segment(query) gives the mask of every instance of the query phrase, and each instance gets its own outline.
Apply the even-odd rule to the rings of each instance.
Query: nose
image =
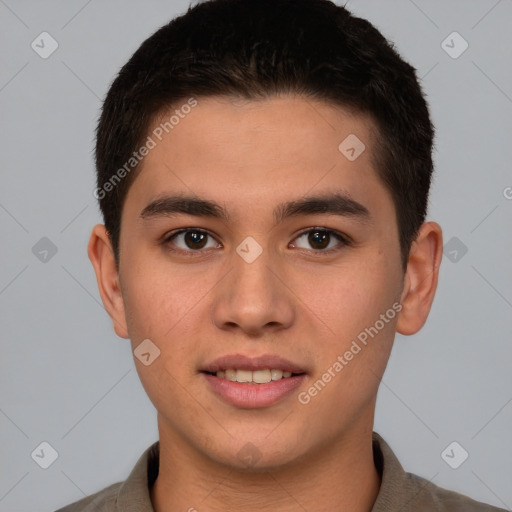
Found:
[[[263,336],[268,332],[273,333],[279,330],[287,328],[293,323],[296,313],[293,301],[293,293],[287,285],[285,270],[276,257],[272,258],[268,250],[264,250],[253,262],[246,261],[236,253],[233,254],[233,265],[231,270],[216,288],[212,309],[213,322],[219,329],[236,332],[241,330],[246,336],[256,337]]]

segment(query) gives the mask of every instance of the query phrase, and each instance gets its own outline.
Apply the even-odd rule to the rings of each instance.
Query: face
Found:
[[[376,393],[392,347],[404,283],[394,205],[388,191],[379,180],[372,159],[372,120],[320,101],[288,96],[259,101],[239,101],[229,98],[197,98],[198,103],[161,141],[153,135],[156,145],[142,161],[142,169],[129,189],[122,213],[119,276],[121,298],[115,314],[117,334],[130,338],[135,351],[142,341],[147,365],[134,359],[143,385],[158,412],[160,434],[212,460],[243,468],[250,459],[261,469],[283,465],[339,445],[350,436],[372,428]]]

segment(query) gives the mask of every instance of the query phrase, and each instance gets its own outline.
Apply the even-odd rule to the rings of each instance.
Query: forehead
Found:
[[[337,188],[361,198],[373,195],[380,188],[380,193],[385,192],[377,177],[373,160],[374,124],[368,116],[353,113],[337,105],[299,96],[282,96],[261,100],[243,100],[230,97],[199,97],[194,108],[181,110],[179,102],[156,119],[148,132],[155,144],[141,163],[141,168],[128,193],[146,203],[164,193],[179,192],[202,197],[216,197],[221,201],[236,204],[241,208],[255,205],[274,198],[280,201],[312,192],[323,192]]]
[[[168,142],[156,140],[160,150],[172,148],[175,158],[191,157],[190,151],[194,150],[193,158],[197,159],[215,157],[216,161],[237,162],[249,153],[260,163],[264,160],[282,162],[286,160],[317,161],[319,156],[336,158],[340,155],[339,144],[349,136],[356,137],[368,147],[372,144],[374,125],[368,115],[358,114],[340,106],[306,97],[289,95],[253,100],[216,96],[196,99],[197,105],[179,118],[172,113],[182,111],[178,103],[169,111],[162,113],[154,122],[149,135],[160,134]],[[161,156],[162,151],[155,151],[150,156],[157,156]],[[251,162],[246,159],[245,168],[251,168]],[[369,157],[371,150],[364,156]]]

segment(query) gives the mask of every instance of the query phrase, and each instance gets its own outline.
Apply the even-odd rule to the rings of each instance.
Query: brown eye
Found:
[[[345,245],[349,245],[348,239],[333,230],[314,228],[304,232],[297,237],[296,240],[305,239],[309,247],[305,247],[298,244],[292,244],[299,248],[306,249],[313,248],[314,251],[323,252],[330,252],[330,250],[337,250]],[[331,243],[337,240],[339,243],[336,245]]]
[[[200,232],[189,231],[184,234],[184,241],[187,246],[192,249],[199,249],[203,248],[206,244],[207,239],[208,235],[204,233]]]
[[[308,241],[314,249],[324,249],[328,246],[330,239],[330,235],[325,231],[311,231],[308,235]]]
[[[175,245],[179,250],[191,252],[198,251],[205,248],[217,247],[214,244],[207,247],[209,237],[213,239],[206,231],[194,229],[190,229],[188,230],[181,230],[169,236],[165,241],[166,244]]]

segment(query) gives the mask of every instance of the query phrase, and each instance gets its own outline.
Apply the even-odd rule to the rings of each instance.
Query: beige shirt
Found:
[[[392,450],[378,433],[373,432],[373,449],[375,465],[381,476],[381,487],[371,512],[492,512],[505,511],[505,509],[498,508],[473,500],[466,496],[437,486],[425,479],[413,474],[405,472]],[[150,498],[149,490],[157,478],[159,463],[159,442],[155,442],[143,453],[128,477],[125,481],[114,484],[95,494],[84,498],[79,501],[60,509],[55,512],[154,512]]]

